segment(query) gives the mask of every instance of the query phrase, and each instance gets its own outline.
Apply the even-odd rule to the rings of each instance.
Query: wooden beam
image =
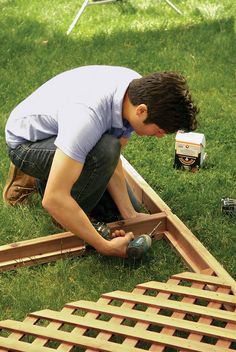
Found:
[[[80,346],[88,352],[98,351],[144,351],[139,349],[139,344],[147,344],[150,351],[164,352],[168,346],[183,352],[190,351],[206,352],[213,351],[217,352],[232,351],[232,344],[236,339],[234,331],[236,320],[235,312],[225,311],[222,306],[222,302],[235,303],[235,296],[231,294],[231,287],[225,287],[221,280],[216,277],[211,276],[211,270],[204,270],[203,274],[181,273],[171,277],[166,283],[158,282],[151,282],[137,285],[132,292],[125,292],[117,291],[105,294],[96,302],[82,301],[67,303],[60,312],[47,309],[29,314],[22,323],[11,320],[0,322],[0,328],[10,334],[8,338],[0,339],[0,352],[6,352],[10,349],[18,352],[39,351],[39,348],[52,347],[51,343],[58,343],[57,352],[70,352],[76,346]],[[32,335],[36,339],[26,345],[21,339]],[[212,283],[215,287],[215,292],[211,292],[206,288]],[[149,289],[157,291],[155,296],[147,294]],[[207,299],[207,306],[202,305],[202,299]],[[49,323],[42,327],[41,320]],[[113,305],[118,298],[120,305]],[[97,333],[91,337],[85,334]],[[179,302],[179,294],[184,296]],[[188,287],[182,280],[187,281]],[[104,321],[105,316],[110,320]],[[144,309],[140,310],[140,304]],[[177,337],[181,332],[181,338]],[[81,311],[86,314],[81,315]]]
[[[36,265],[53,261],[63,257],[72,257],[85,254],[86,247],[84,242],[77,236],[69,232],[65,232],[33,239],[0,246],[0,272],[13,269],[24,266]],[[133,219],[115,222],[108,224],[111,230],[119,229],[123,229],[127,232],[132,231],[137,236],[141,234],[150,232],[156,226],[158,222],[162,221],[155,236],[156,240],[161,238],[166,228],[166,213],[160,213],[158,214],[153,214],[148,217],[144,216],[139,218],[138,221]]]
[[[230,305],[234,305],[236,309],[236,296],[231,294],[218,294],[217,292],[213,292],[208,290],[203,290],[186,286],[174,285],[168,283],[164,283],[152,281],[142,284],[138,284],[137,287],[143,288],[147,290],[155,290],[159,292],[162,292],[174,294],[182,296],[186,296],[185,295],[189,297],[200,298],[207,301],[218,302],[222,304],[226,303]]]
[[[134,304],[139,304],[152,307],[171,310],[182,313],[189,314],[194,314],[212,318],[225,320],[236,323],[236,317],[234,312],[228,311],[222,311],[207,307],[180,301],[175,301],[170,299],[162,298],[158,297],[158,298],[146,295],[140,294],[121,291],[114,291],[110,293],[106,293],[102,294],[102,297],[111,299],[112,300],[117,300],[121,301],[130,302]],[[139,286],[140,290],[143,287]],[[76,308],[76,302],[75,305]]]
[[[232,292],[236,293],[236,285],[235,281],[222,266],[209,252],[177,216],[173,214],[168,206],[138,173],[123,156],[122,161],[126,176],[128,181],[135,192],[138,199],[151,214],[149,217],[142,217],[137,220],[131,219],[108,224],[112,230],[119,228],[128,231],[133,231],[136,237],[141,234],[150,232],[157,223],[158,220],[162,222],[154,238],[159,240],[163,236],[168,240],[192,271],[199,273],[205,270],[211,270],[213,276],[217,277],[224,281],[232,287]],[[70,232],[56,234],[11,244],[0,247],[0,272],[6,270],[14,269],[20,266],[37,264],[52,261],[65,256],[77,256],[84,253],[85,249],[84,242]]]
[[[181,319],[177,319],[172,317],[168,317],[160,315],[149,314],[145,312],[143,312],[127,309],[129,310],[121,310],[123,308],[111,306],[111,307],[107,306],[101,306],[100,305],[98,309],[94,308],[96,313],[107,313],[107,311],[113,316],[118,316],[123,318],[123,319],[127,318],[133,320],[144,322],[150,324],[156,324],[163,327],[167,327],[166,326],[185,331],[198,333],[209,336],[214,337],[219,337],[231,340],[232,341],[236,341],[236,336],[234,331],[214,326],[209,326],[202,324],[197,324],[188,320]],[[84,325],[84,320],[88,324],[87,320],[82,317],[78,317],[78,315],[74,315],[55,311],[49,309],[45,309],[34,313],[30,313],[30,316],[40,319],[59,322],[64,324],[66,323],[75,326],[75,327]],[[89,322],[90,325],[85,327],[93,328],[96,329],[96,327],[104,331],[104,327],[99,326],[100,322],[93,319],[92,318]],[[96,303],[87,302],[87,307],[96,307]],[[117,332],[119,326],[116,324],[117,328],[114,329],[114,332]],[[104,325],[103,321],[101,324]]]
[[[157,334],[154,332],[146,330],[144,335],[143,329],[130,327],[88,318],[84,319],[83,317],[76,316],[80,326],[93,329],[98,329],[107,332],[114,333],[118,335],[126,337],[128,335],[132,338],[136,338],[141,341],[161,343],[169,347],[178,348],[182,348],[187,351],[196,352],[209,352],[209,344],[196,341],[191,341],[178,337],[161,334]],[[75,334],[53,329],[10,320],[7,320],[0,322],[0,327],[8,330],[9,331],[14,331],[34,336],[46,337],[50,340],[61,342],[66,342],[74,346],[89,347],[94,349],[98,349],[102,351],[109,351],[113,352],[117,351],[127,351],[127,346],[111,342],[105,341],[101,339],[90,338],[85,336],[78,336]],[[231,351],[227,348],[218,347],[214,345],[210,345],[211,351],[214,352],[229,352]],[[136,348],[128,347],[130,352],[132,351],[139,352],[144,351]]]
[[[216,259],[203,245],[183,223],[176,215],[172,214],[168,214],[167,219],[167,232],[165,232],[165,235],[168,240],[184,260],[190,269],[194,271],[199,273],[203,270],[209,268],[213,270],[213,274],[225,281],[232,287],[232,291],[236,294],[236,282]]]
[[[75,236],[69,232],[65,232],[29,240],[27,240],[10,244],[1,246],[0,249],[0,272],[17,268],[23,266],[35,265],[52,261],[56,260],[62,257],[76,255],[76,256],[84,253],[85,247],[84,242],[79,237]]]
[[[191,280],[191,282],[198,282],[206,284],[215,285],[226,288],[231,288],[231,287],[227,281],[221,278],[215,276],[211,276],[206,274],[189,272],[182,272],[184,273],[176,274],[172,275],[172,279],[173,278],[186,281]]]
[[[167,231],[164,233],[166,238],[171,244],[177,252],[183,259],[189,268],[193,271],[199,273],[207,269],[212,269],[212,275],[215,275],[223,280],[226,280],[232,288],[232,290],[236,295],[236,282],[215,258],[210,253],[177,216],[172,213],[171,210],[140,175],[136,171],[124,157],[122,162],[125,169],[127,178],[133,188],[139,196],[139,200],[143,202],[145,207],[151,211],[159,212],[160,211],[165,212],[167,216]]]

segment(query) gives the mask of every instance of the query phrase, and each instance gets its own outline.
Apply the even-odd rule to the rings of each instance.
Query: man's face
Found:
[[[161,138],[165,136],[166,132],[157,125],[153,123],[144,124],[145,119],[146,121],[147,115],[147,109],[143,106],[140,105],[135,111],[132,120],[131,124],[134,130],[138,135],[143,136],[154,136],[158,138]]]
[[[166,132],[157,125],[152,123],[148,124],[142,123],[142,124],[134,129],[137,134],[141,136],[154,136],[158,138],[161,138],[165,136],[166,134]]]

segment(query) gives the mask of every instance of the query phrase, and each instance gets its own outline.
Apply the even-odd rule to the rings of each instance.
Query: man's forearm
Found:
[[[131,232],[125,234],[124,231],[118,231],[118,235],[115,233],[116,238],[114,238],[110,241],[105,240],[95,229],[92,225],[90,221],[82,209],[78,205],[70,195],[66,197],[65,195],[62,197],[53,195],[52,198],[43,202],[44,206],[55,219],[69,231],[78,236],[86,242],[94,247],[96,250],[105,255],[124,257],[126,256],[127,247],[129,242],[133,239],[133,233]]]
[[[106,245],[106,241],[99,235],[84,212],[70,195],[62,197],[60,194],[55,194],[47,200],[43,200],[43,205],[54,218],[65,228],[70,231],[74,234],[79,236],[83,240],[91,245],[99,251],[102,251]]]

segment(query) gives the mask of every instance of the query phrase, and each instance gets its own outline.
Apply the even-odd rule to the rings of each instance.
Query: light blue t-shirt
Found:
[[[124,96],[129,84],[133,79],[140,78],[140,74],[128,68],[112,66],[84,66],[67,71],[56,76],[44,84],[23,101],[12,111],[6,125],[5,131],[7,144],[14,149],[19,145],[28,141],[32,142],[45,139],[56,135],[55,145],[70,157],[84,164],[86,156],[99,140],[104,133],[110,133],[118,138],[122,137],[129,138],[133,128],[122,117],[122,105]]]

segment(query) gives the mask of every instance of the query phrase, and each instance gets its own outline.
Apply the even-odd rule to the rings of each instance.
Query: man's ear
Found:
[[[143,115],[147,116],[147,105],[145,104],[139,104],[136,109],[137,115],[143,117]]]

